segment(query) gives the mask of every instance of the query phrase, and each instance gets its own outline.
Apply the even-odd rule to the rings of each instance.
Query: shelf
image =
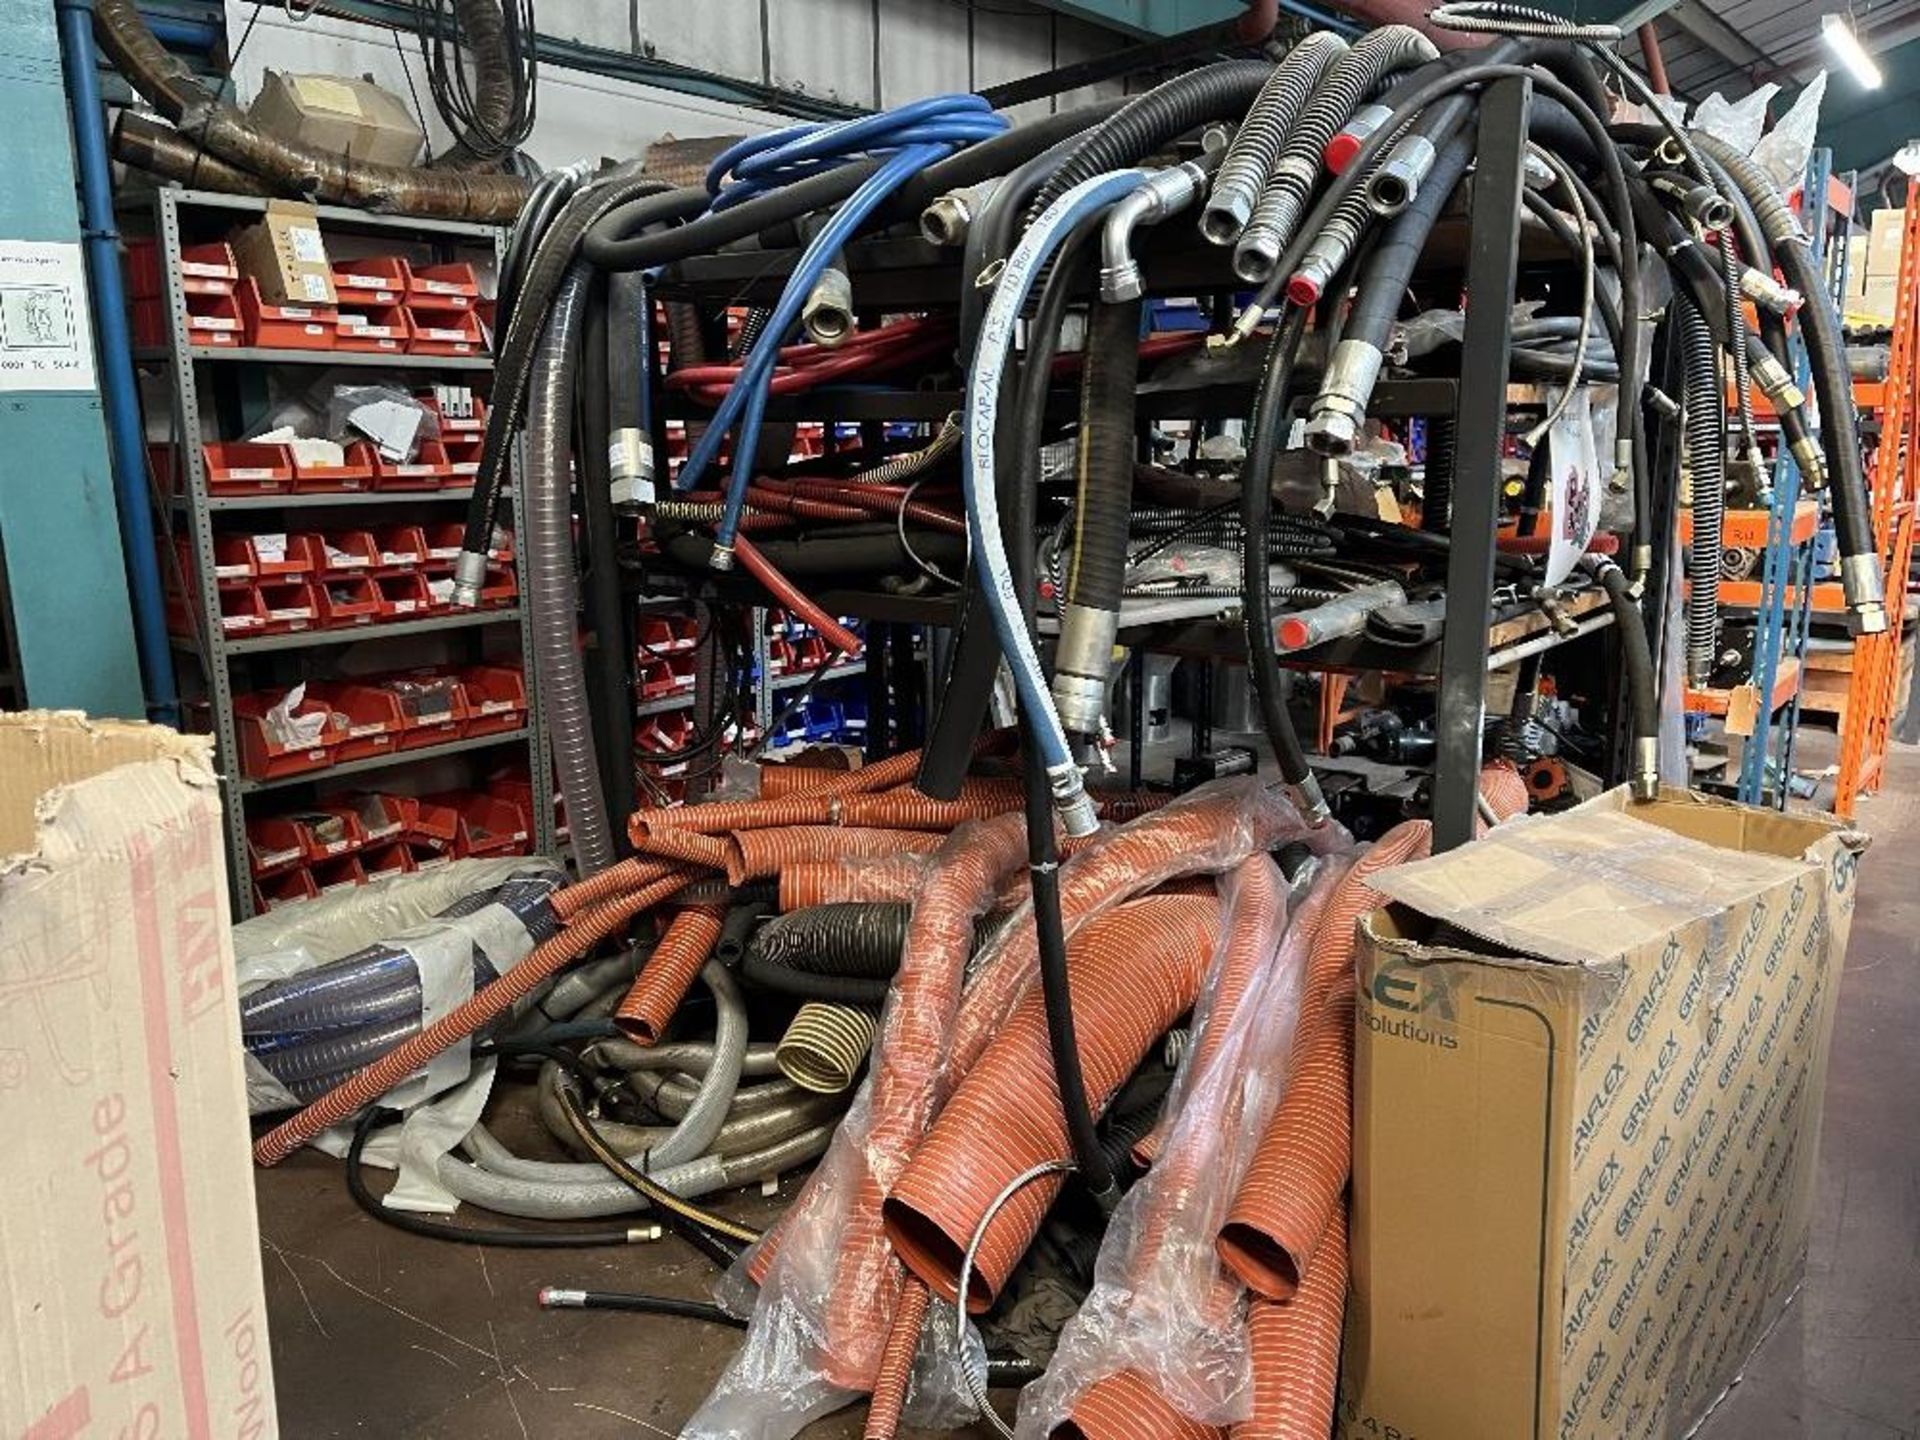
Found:
[[[379,623],[339,628],[311,629],[224,642],[220,649],[227,655],[241,655],[360,643],[364,641],[457,630],[519,621],[521,611],[517,606],[449,614],[411,621]],[[198,646],[190,639],[175,636],[170,638],[176,650],[195,652]]]
[[[636,719],[691,708],[694,702],[694,696],[691,688],[640,702],[635,707]]]
[[[1731,698],[1738,690],[1751,688],[1751,684],[1731,690],[1713,689],[1687,689],[1683,706],[1687,713],[1720,716],[1728,715]],[[1790,656],[1781,658],[1770,704],[1766,707],[1769,714],[1777,711],[1791,700],[1799,688],[1801,673],[1800,661]]]
[[[378,368],[390,370],[413,369],[445,369],[490,370],[494,362],[492,355],[454,356],[237,346],[233,347],[189,347],[186,353],[192,361],[241,362],[260,364],[298,364],[326,367]],[[135,360],[143,363],[165,361],[170,355],[169,347],[138,347],[133,351]]]
[[[1725,549],[1765,549],[1768,544],[1771,513],[1764,509],[1728,509],[1723,513],[1721,542]],[[1801,499],[1797,504],[1788,542],[1797,546],[1814,538],[1820,523],[1820,506],[1815,499]],[[1679,541],[1684,546],[1692,544],[1693,524],[1691,507],[1680,510],[1678,519]]]
[[[804,686],[812,678],[812,670],[808,669],[769,677],[768,685],[769,691],[776,692]],[[865,661],[853,661],[836,665],[823,672],[819,678],[819,684],[863,674],[867,667]]]
[[[242,778],[236,784],[241,794],[250,794],[309,784],[400,765],[425,762],[451,755],[507,743],[524,743],[529,737],[529,731],[524,728],[472,737],[433,746],[395,750],[385,754],[267,780]]]
[[[298,493],[208,497],[206,507],[210,512],[245,511],[390,505],[406,503],[468,501],[473,493],[469,487],[443,490],[384,490]],[[183,496],[174,496],[171,503],[178,508],[187,508],[188,500]]]
[[[398,231],[414,234],[424,233],[471,239],[478,244],[493,245],[498,227],[488,224],[392,214],[378,214],[346,207],[319,205],[314,207],[319,220],[360,229]],[[265,213],[268,198],[182,188],[169,191],[177,207],[219,209],[256,214]],[[119,208],[130,211],[151,209],[153,197],[144,193],[124,198]]]

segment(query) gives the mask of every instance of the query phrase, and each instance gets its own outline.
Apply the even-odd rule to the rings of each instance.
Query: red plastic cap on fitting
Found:
[[[1303,307],[1317,304],[1322,292],[1321,285],[1310,276],[1303,273],[1297,273],[1288,280],[1286,291],[1288,298],[1293,304]]]
[[[1366,137],[1343,131],[1333,136],[1327,143],[1323,152],[1323,161],[1328,170],[1335,176],[1342,174],[1362,149]]]
[[[1294,617],[1281,620],[1277,630],[1277,637],[1282,648],[1289,651],[1299,650],[1307,647],[1311,639],[1310,629],[1302,619]]]

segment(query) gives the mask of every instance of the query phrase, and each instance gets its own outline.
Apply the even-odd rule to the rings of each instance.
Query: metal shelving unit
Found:
[[[533,846],[549,853],[555,848],[552,774],[531,654],[530,607],[522,605],[387,623],[229,639],[222,632],[213,548],[217,517],[374,508],[405,520],[408,506],[441,506],[469,499],[471,488],[245,496],[210,496],[202,453],[202,389],[236,361],[260,366],[353,367],[404,375],[425,371],[490,371],[493,360],[484,356],[422,356],[239,347],[209,349],[188,344],[187,309],[179,271],[184,212],[261,213],[264,199],[164,188],[137,205],[149,209],[162,260],[169,344],[135,352],[140,363],[165,366],[170,382],[171,429],[181,461],[182,490],[171,504],[189,537],[199,637],[175,642],[200,660],[224,794],[229,879],[236,916],[254,913],[246,832],[246,797],[515,746],[525,749],[533,788]],[[510,627],[517,634],[528,701],[528,723],[520,729],[371,757],[292,776],[261,780],[239,775],[239,739],[234,719],[235,670],[272,655],[285,667],[304,654],[349,646],[376,646],[411,637],[482,634]],[[504,245],[504,232],[489,226],[384,216],[325,206],[317,208],[323,231],[390,238],[397,244],[491,246],[497,259]],[[513,496],[517,510],[521,498],[517,465]]]

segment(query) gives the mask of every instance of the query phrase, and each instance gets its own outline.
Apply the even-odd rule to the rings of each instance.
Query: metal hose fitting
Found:
[[[1062,604],[1060,618],[1060,631],[1050,688],[1063,727],[1071,733],[1097,736],[1106,714],[1108,686],[1120,617],[1118,612],[1084,605]]]
[[[1323,153],[1323,161],[1328,171],[1336,176],[1343,173],[1364,146],[1367,140],[1393,117],[1391,107],[1375,103],[1363,106],[1327,144]]]
[[[487,574],[489,558],[485,553],[478,553],[462,549],[455,564],[452,599],[456,608],[477,609]]]
[[[656,499],[656,468],[651,438],[636,426],[613,430],[609,438],[610,495],[613,506],[623,509],[634,509],[650,506]]]
[[[975,185],[945,193],[929,204],[920,216],[920,233],[930,243],[947,249],[963,245],[972,222],[1000,182],[1000,177],[994,177]]]
[[[854,333],[856,326],[850,277],[844,267],[844,255],[836,255],[826,269],[822,271],[804,304],[801,316],[803,327],[811,340],[822,348],[833,348],[842,344]]]
[[[1413,202],[1437,158],[1437,147],[1424,134],[1407,134],[1395,143],[1384,162],[1367,181],[1365,191],[1368,205],[1375,215],[1389,217],[1397,214]]]
[[[1663,175],[1654,175],[1647,180],[1653,189],[1678,203],[1683,213],[1692,221],[1704,229],[1719,230],[1729,226],[1733,219],[1732,203],[1713,186],[1702,184],[1691,184]]]
[[[1740,287],[1743,295],[1763,308],[1780,315],[1791,315],[1805,299],[1799,291],[1781,283],[1770,274],[1750,266],[1744,266],[1740,276]]]
[[[1849,630],[1854,636],[1885,633],[1890,625],[1885,605],[1884,584],[1877,556],[1872,554],[1855,554],[1843,557],[1841,564],[1841,578],[1849,603]]]
[[[1377,347],[1363,340],[1344,339],[1334,348],[1304,433],[1305,442],[1316,454],[1336,458],[1350,453],[1366,417],[1367,406],[1384,364],[1384,353]]]
[[[1156,223],[1184,209],[1204,190],[1208,176],[1207,165],[1186,162],[1157,172],[1114,206],[1101,236],[1102,262],[1100,277],[1102,299],[1112,304],[1141,298],[1145,287],[1139,267],[1132,253],[1133,232],[1139,225]]]

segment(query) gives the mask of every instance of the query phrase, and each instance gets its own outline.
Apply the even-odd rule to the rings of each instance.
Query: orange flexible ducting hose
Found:
[[[1251,849],[1268,850],[1278,841],[1283,824],[1298,817],[1287,807],[1248,798],[1254,782],[1198,793],[1116,830],[1095,835],[1065,861],[1060,874],[1062,921],[1069,935],[1101,906],[1151,888],[1177,875],[1234,864]],[[1009,933],[996,951],[984,955],[954,1025],[946,1070],[949,1087],[968,1072],[1014,1007],[1038,980],[1037,935],[1029,917]]]
[[[1190,1419],[1171,1406],[1145,1378],[1131,1370],[1122,1370],[1097,1382],[1077,1401],[1070,1419],[1054,1428],[1050,1440],[1225,1440],[1227,1433],[1223,1428]]]
[[[1253,1416],[1231,1428],[1231,1440],[1326,1440],[1333,1424],[1348,1281],[1347,1219],[1344,1204],[1335,1207],[1296,1295],[1286,1303],[1255,1298],[1247,1315],[1254,1388]]]
[[[1225,921],[1226,942],[1200,1042],[1182,1064],[1187,1076],[1201,1075],[1212,1063],[1232,1026],[1233,1018],[1246,991],[1272,955],[1266,944],[1279,924],[1282,901],[1281,876],[1264,854],[1245,858],[1235,869],[1234,899]],[[1170,1108],[1151,1132],[1134,1145],[1131,1158],[1141,1169],[1149,1168],[1160,1151],[1173,1119]],[[1183,877],[1154,893],[1196,893],[1186,888],[1195,877]]]
[[[901,1296],[883,1352],[873,1388],[862,1440],[895,1440],[908,1391],[915,1356],[931,1298],[926,1286],[910,1278]]]
[[[992,1202],[1013,1179],[1044,1161],[1070,1159],[1072,1152],[1055,1082],[1042,995],[1029,996],[947,1103],[889,1192],[883,1211],[887,1237],[900,1258],[938,1294],[956,1300],[960,1262]],[[1193,1004],[1211,957],[1220,906],[1198,897],[1154,896],[1130,902],[1090,920],[1067,943],[1080,1057],[1091,1105],[1100,1111],[1153,1043]],[[1056,1173],[1015,1192],[985,1226],[966,1302],[971,1311],[987,1309],[1029,1244],[1065,1179]]]
[[[917,855],[898,855],[880,858],[856,856],[793,862],[779,870],[778,904],[782,913],[834,902],[911,902],[923,878],[927,861]]]
[[[906,855],[927,855],[939,850],[946,836],[909,829],[865,829],[828,826],[783,826],[737,832],[724,842],[727,852],[726,869],[729,882],[737,886],[754,879],[776,876],[795,864],[848,858],[875,859]]]
[[[810,790],[774,799],[712,802],[675,808],[636,812],[629,820],[629,834],[637,846],[651,832],[668,829],[712,835],[739,830],[777,826],[831,824],[833,813],[833,798]]]
[[[1383,836],[1342,879],[1321,922],[1304,981],[1300,1027],[1284,1095],[1253,1160],[1217,1240],[1219,1256],[1257,1295],[1284,1300],[1294,1293],[1346,1185],[1351,1161],[1351,1076],[1353,1009],[1352,961],[1357,919],[1379,902],[1370,878],[1396,865],[1425,855],[1431,846],[1431,823],[1425,820],[1404,822]]]
[[[635,846],[641,853],[655,858],[721,871],[728,871],[731,854],[727,840],[693,831],[658,828],[633,838]]]
[[[936,800],[912,788],[844,798],[835,807],[834,822],[839,825],[923,830],[945,832],[967,821],[987,818],[1021,809],[1024,803],[1020,795],[987,793],[944,801]]]
[[[812,788],[828,780],[852,773],[847,763],[849,752],[839,749],[826,749],[805,753],[792,761],[762,764],[758,774],[759,797],[763,799],[779,798]]]
[[[959,1006],[977,918],[1002,878],[1018,869],[1026,854],[1024,815],[1006,815],[966,826],[938,853],[913,907],[903,945],[903,964],[885,1020],[885,1050],[873,1078],[870,1124],[863,1148],[868,1159],[846,1217],[828,1291],[823,1368],[830,1379],[848,1389],[871,1389],[906,1275],[885,1241],[882,1206],[933,1119],[947,1035]]]
[[[636,858],[624,860],[593,876],[555,893],[552,903],[556,916],[565,921],[575,914],[614,897],[639,889],[674,872],[676,866],[649,859]]]
[[[581,913],[558,934],[536,947],[525,959],[442,1018],[352,1076],[258,1140],[252,1150],[257,1164],[272,1167],[322,1130],[346,1120],[408,1078],[442,1050],[494,1020],[560,968],[621,929],[635,915],[667,899],[698,878],[690,872],[673,872],[629,894],[605,901]]]
[[[658,1042],[719,940],[726,912],[724,906],[695,904],[678,910],[613,1016],[615,1025],[638,1045],[649,1046]]]

